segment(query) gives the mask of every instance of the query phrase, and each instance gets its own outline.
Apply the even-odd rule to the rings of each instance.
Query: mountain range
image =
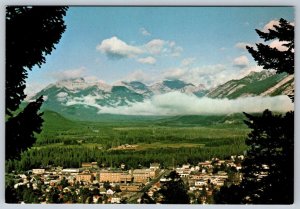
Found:
[[[65,116],[78,119],[86,118],[90,119],[94,117],[101,108],[106,107],[110,107],[129,106],[135,103],[143,102],[152,98],[153,96],[166,94],[172,92],[178,92],[189,95],[194,95],[197,97],[222,98],[234,99],[242,97],[259,96],[274,96],[284,94],[288,95],[292,93],[294,84],[294,76],[283,73],[279,74],[268,71],[263,71],[259,72],[252,72],[241,79],[231,80],[212,89],[208,89],[202,84],[196,85],[180,80],[166,80],[149,85],[147,85],[139,81],[134,81],[128,82],[122,81],[112,85],[100,82],[86,82],[83,78],[79,78],[66,80],[62,80],[48,86],[30,98],[31,101],[43,95],[45,101],[42,108],[55,111]]]

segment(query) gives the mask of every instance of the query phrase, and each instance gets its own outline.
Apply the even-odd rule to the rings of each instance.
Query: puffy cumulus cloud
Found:
[[[252,47],[256,47],[255,46],[249,43],[243,42],[239,42],[235,44],[236,49],[237,48],[246,50],[246,46]]]
[[[273,26],[279,26],[280,24],[279,20],[272,20],[270,21],[264,26],[262,30],[264,32],[268,32],[270,29],[273,30],[276,28]],[[295,26],[295,23],[294,22],[290,22],[291,25],[294,26]]]
[[[146,50],[151,54],[160,54],[163,50],[164,46],[166,42],[164,40],[158,39],[154,39],[150,41],[145,45]]]
[[[287,51],[288,49],[289,48],[283,45],[284,44],[290,43],[286,41],[280,41],[277,39],[273,41],[268,45],[272,48],[275,48],[279,50],[280,51]]]
[[[212,88],[225,83],[226,82],[233,79],[240,79],[248,75],[251,71],[258,72],[263,71],[263,68],[258,66],[249,66],[242,68],[235,68],[229,67],[225,65],[218,64],[216,65],[210,65],[198,67],[188,68],[190,67],[182,67],[170,69],[166,70],[162,75],[162,79],[177,79],[182,80],[189,83],[193,83],[195,85],[203,84],[207,88]]]
[[[186,58],[181,61],[181,66],[185,66],[183,67],[188,66],[189,66],[194,63],[196,59],[194,58]]]
[[[268,32],[270,28],[272,31],[274,28],[275,30],[274,25],[278,25],[277,26],[279,25],[279,20],[273,20],[269,21],[263,28],[262,31],[264,32]]]
[[[178,92],[172,92],[165,94],[161,95],[157,95],[146,101],[138,103],[133,103],[129,106],[109,107],[100,107],[99,113],[124,114],[129,115],[178,115],[201,114],[224,114],[246,112],[250,113],[253,112],[261,112],[266,109],[269,109],[273,111],[285,112],[294,109],[294,105],[287,96],[265,97],[251,97],[241,98],[233,100],[223,99],[213,99],[205,97],[199,98],[193,95],[188,95]]]
[[[127,82],[134,81],[139,81],[148,84],[152,84],[150,83],[156,82],[160,79],[158,74],[152,74],[149,72],[147,72],[147,73],[142,70],[136,70],[124,77],[118,81],[116,82],[125,81],[129,81]]]
[[[115,36],[108,39],[103,40],[96,48],[98,50],[107,55],[108,57],[113,58],[131,58],[143,53],[143,50],[139,47],[133,46],[126,43]]]
[[[149,32],[144,28],[140,28],[140,30],[139,30],[142,35],[145,36],[149,36],[152,34]]]
[[[159,39],[154,39],[145,44],[144,46],[145,50],[149,53],[153,55],[159,55],[163,54],[163,55],[176,57],[180,56],[183,50],[183,48],[179,46],[178,47],[174,41],[167,41]]]
[[[76,69],[71,69],[62,71],[58,71],[50,74],[52,77],[58,80],[63,80],[72,79],[76,78],[83,77],[86,70],[85,66],[80,68]]]
[[[183,48],[178,46],[173,47],[171,48],[171,52],[170,55],[174,57],[179,57],[183,51]]]
[[[160,55],[169,56],[180,56],[183,50],[183,48],[179,46],[178,47],[174,41],[167,41],[160,39],[154,39],[140,46],[134,46],[126,43],[115,36],[108,39],[103,40],[96,48],[99,52],[100,51],[108,56],[107,57],[120,59],[121,58],[136,58],[135,60],[141,63],[152,64],[156,63],[156,59],[152,56],[162,56]],[[142,57],[140,57],[144,55],[149,57]]]
[[[141,58],[137,59],[138,62],[145,64],[155,64],[156,63],[156,59],[154,57],[148,56],[149,57]]]
[[[249,66],[237,72],[236,77],[233,79],[240,79],[248,75],[249,73],[254,72],[260,72],[264,70],[262,66],[258,66],[256,65],[254,66]]]
[[[247,67],[249,65],[249,61],[247,57],[243,55],[243,56],[238,57],[233,60],[233,65],[237,67],[242,68]]]
[[[225,65],[218,64],[216,65],[210,65],[198,67],[188,68],[190,67],[182,67],[170,69],[166,70],[162,75],[164,79],[177,79],[182,80],[189,83],[193,83],[195,85],[203,84],[204,85],[208,88],[210,88],[220,84],[231,79],[233,74],[236,76],[236,72],[232,73],[228,70],[227,69]]]
[[[28,82],[26,85],[26,87],[24,91],[24,93],[28,96],[25,99],[25,101],[28,101],[37,93],[46,87],[49,84],[44,83],[32,82]]]

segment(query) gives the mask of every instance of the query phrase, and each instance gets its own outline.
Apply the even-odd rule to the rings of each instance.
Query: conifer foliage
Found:
[[[245,122],[251,130],[246,141],[248,147],[246,158],[242,164],[243,180],[241,186],[245,193],[242,201],[245,203],[264,204],[289,204],[293,203],[294,177],[294,112],[288,112],[284,115],[276,115],[266,109],[262,114],[257,116],[244,113],[248,119]]]
[[[282,43],[282,46],[284,46],[288,49],[281,51],[274,47],[261,43],[256,44],[257,48],[256,51],[253,47],[247,46],[246,47],[249,52],[253,57],[259,66],[263,66],[264,69],[273,69],[277,71],[277,73],[288,72],[286,73],[293,74],[294,72],[294,26],[286,20],[281,18],[279,21],[279,25],[273,25],[274,29],[268,29],[268,32],[264,32],[257,29],[256,30],[257,33],[264,41],[277,40]]]
[[[183,181],[180,177],[178,173],[175,171],[171,171],[169,175],[168,174],[166,178],[170,181],[168,181],[164,184],[159,192],[163,197],[163,199],[162,203],[165,204],[189,204],[189,197],[187,193],[187,190]]]
[[[247,118],[245,123],[251,130],[246,140],[248,147],[245,159],[242,164],[243,179],[240,185],[234,185],[227,188],[223,188],[215,194],[215,202],[221,204],[239,204],[243,203],[250,204],[292,204],[294,200],[294,111],[287,112],[283,115],[279,114],[275,114],[266,109],[262,114],[252,114],[244,113]],[[275,40],[281,41],[287,50],[280,50],[261,43],[256,44],[257,48],[256,50],[252,47],[247,46],[247,48],[257,63],[265,69],[274,69],[278,73],[287,72],[285,73],[294,74],[294,25],[283,19],[279,19],[279,25],[273,25],[274,29],[269,29],[268,33],[257,30],[258,35],[266,41]],[[294,95],[288,95],[293,102],[294,100]]]
[[[25,6],[8,6],[6,9],[6,113],[9,114],[13,111],[17,110],[20,104],[26,96],[24,92],[26,85],[25,80],[28,75],[27,70],[31,70],[33,66],[37,65],[40,67],[46,61],[45,56],[50,54],[54,48],[54,44],[57,44],[66,28],[64,24],[63,16],[66,14],[67,7],[63,7],[35,6],[31,7]]]
[[[5,109],[6,113],[6,160],[15,159],[20,157],[21,152],[25,150],[35,142],[34,132],[38,134],[41,130],[43,119],[41,118],[42,114],[38,112],[43,102],[43,98],[41,97],[27,105],[24,110],[20,112],[20,105],[26,96],[24,90],[26,87],[26,79],[28,75],[27,71],[32,69],[33,66],[37,65],[40,67],[46,61],[45,56],[51,54],[52,50],[55,49],[54,45],[58,43],[62,35],[66,28],[63,18],[66,13],[67,7],[31,6],[8,6],[6,9],[6,105]]]

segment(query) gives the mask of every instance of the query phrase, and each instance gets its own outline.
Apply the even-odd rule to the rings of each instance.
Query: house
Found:
[[[150,163],[150,169],[155,169],[153,170],[160,169],[160,164],[158,163]]]
[[[190,164],[183,164],[182,167],[182,169],[189,169],[190,168]]]
[[[114,204],[120,204],[121,200],[121,198],[119,197],[112,197],[111,199],[111,203]]]
[[[67,169],[62,169],[62,173],[79,173],[79,169],[75,168],[65,168]]]
[[[45,173],[45,169],[32,169],[32,173],[35,174],[44,174]]]
[[[141,190],[143,188],[141,182],[140,184],[134,183],[136,184],[122,184],[120,185],[120,189],[123,193],[123,191],[133,192],[137,192]]]
[[[195,181],[195,186],[198,187],[206,186],[207,184],[208,183],[204,180],[199,180]]]
[[[113,195],[114,193],[114,191],[110,189],[109,188],[106,192],[107,195]]]

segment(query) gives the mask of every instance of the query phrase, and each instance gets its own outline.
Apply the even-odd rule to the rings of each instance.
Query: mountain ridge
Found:
[[[51,110],[59,113],[63,115],[78,118],[84,117],[93,118],[97,117],[100,110],[105,107],[114,108],[121,106],[125,107],[151,100],[153,96],[167,94],[173,92],[178,92],[200,98],[205,97],[221,99],[223,98],[234,99],[242,97],[263,96],[273,96],[291,93],[293,89],[294,81],[294,76],[283,73],[279,74],[268,71],[262,71],[260,72],[252,72],[246,76],[240,79],[231,80],[213,89],[206,89],[203,85],[199,84],[198,86],[181,80],[165,80],[151,85],[147,85],[139,81],[122,81],[113,85],[109,85],[102,82],[86,82],[83,78],[79,78],[59,81],[46,87],[30,99],[34,100],[43,94],[45,100],[42,108]]]

